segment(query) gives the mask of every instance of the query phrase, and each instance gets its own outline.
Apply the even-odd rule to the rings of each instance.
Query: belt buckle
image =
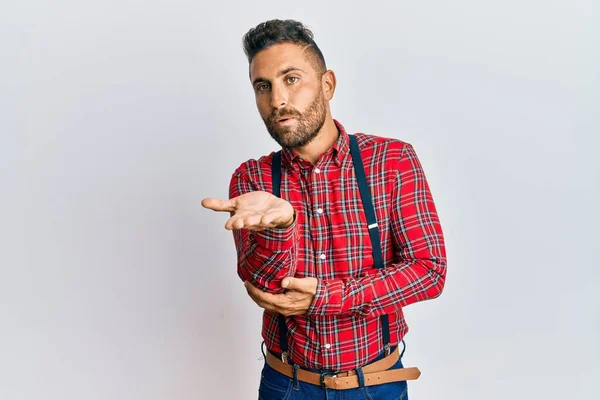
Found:
[[[337,377],[337,373],[332,373],[324,372],[320,374],[320,384],[322,388],[327,388],[325,384],[325,377],[329,376],[329,377],[333,378]]]

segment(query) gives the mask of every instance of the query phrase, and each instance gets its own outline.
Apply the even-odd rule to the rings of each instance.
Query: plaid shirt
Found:
[[[373,269],[372,247],[349,148],[349,138],[341,123],[335,121],[340,133],[338,141],[313,165],[286,148],[282,152],[281,197],[289,201],[297,212],[296,220],[290,227],[283,229],[275,228],[262,231],[233,230],[238,258],[238,275],[261,289],[274,293],[281,293],[280,282],[286,276],[319,278],[317,293],[306,314],[287,318],[289,347],[288,358],[303,367],[345,371],[365,365],[383,351],[382,334],[379,315],[389,314],[391,345],[397,344],[408,331],[402,308],[408,304],[437,297],[443,289],[446,272],[446,255],[442,229],[423,169],[411,144],[399,140],[358,133],[357,137],[380,231],[384,269]],[[273,153],[260,159],[246,161],[233,174],[230,185],[230,198],[253,191],[266,191],[272,193],[271,166]],[[262,335],[268,349],[280,353],[279,342],[278,314],[264,311]]]

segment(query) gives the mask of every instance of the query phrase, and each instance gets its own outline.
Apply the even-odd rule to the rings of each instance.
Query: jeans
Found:
[[[335,400],[408,400],[407,387],[407,381],[402,381],[394,382],[378,385],[342,390],[330,389],[300,381],[296,381],[274,370],[265,362],[261,375],[261,379],[259,389],[259,400],[314,400],[318,399]],[[389,369],[397,369],[403,367],[402,362],[400,357],[396,364]],[[310,369],[310,371],[318,373],[328,372],[330,371]],[[383,352],[374,361],[382,358],[385,356]]]

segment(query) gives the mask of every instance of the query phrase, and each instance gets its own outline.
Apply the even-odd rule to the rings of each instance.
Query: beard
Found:
[[[290,149],[295,148],[302,147],[309,143],[317,136],[324,124],[326,119],[326,109],[323,94],[320,90],[318,94],[303,113],[301,113],[292,108],[279,109],[272,112],[267,118],[263,118],[266,128],[273,139],[284,148]],[[295,120],[295,126],[284,126],[278,125],[276,121],[284,117],[293,117]]]

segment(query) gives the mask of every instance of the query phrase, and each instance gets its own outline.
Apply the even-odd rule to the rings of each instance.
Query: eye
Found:
[[[263,92],[269,89],[270,86],[267,84],[261,84],[257,86],[256,89],[257,92]]]
[[[298,77],[294,76],[289,76],[291,77],[287,77],[286,79],[288,83],[296,83],[299,79]]]

